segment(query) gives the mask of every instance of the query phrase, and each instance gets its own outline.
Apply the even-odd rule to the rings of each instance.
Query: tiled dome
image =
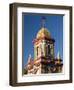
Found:
[[[48,28],[44,28],[42,27],[37,34],[36,38],[41,38],[46,37],[47,38],[51,38],[50,32],[46,29]]]

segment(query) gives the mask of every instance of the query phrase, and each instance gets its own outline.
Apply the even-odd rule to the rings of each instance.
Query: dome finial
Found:
[[[43,15],[41,20],[42,20],[41,24],[42,23],[41,27],[45,28],[45,23],[46,19]]]
[[[37,34],[36,38],[38,39],[39,38],[49,38],[47,39],[51,38],[50,32],[48,30],[45,26],[45,21],[46,19],[43,15],[41,20],[42,20],[41,26],[42,24],[41,28]]]

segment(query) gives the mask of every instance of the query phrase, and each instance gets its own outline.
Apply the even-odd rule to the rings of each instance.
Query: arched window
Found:
[[[48,45],[48,54],[49,56],[51,52],[50,51],[50,45]]]
[[[37,55],[38,57],[39,48],[38,46],[37,49]]]
[[[48,45],[46,45],[46,57],[48,54]]]

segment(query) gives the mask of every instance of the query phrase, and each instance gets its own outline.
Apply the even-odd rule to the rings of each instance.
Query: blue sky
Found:
[[[28,63],[27,62],[27,61],[29,54],[33,55],[31,56],[34,57],[33,54],[34,54],[34,50],[33,46],[34,46],[32,41],[35,39],[38,32],[41,27],[41,19],[43,15],[46,19],[46,24],[45,25],[48,30],[51,34],[52,38],[56,39],[55,40],[55,47],[54,48],[55,52],[54,50],[55,54],[55,58],[57,56],[58,50],[62,59],[63,59],[63,16],[61,15],[47,15],[33,14],[29,13],[31,14],[23,14],[23,32],[24,30],[23,35],[23,45],[24,59],[24,64]]]

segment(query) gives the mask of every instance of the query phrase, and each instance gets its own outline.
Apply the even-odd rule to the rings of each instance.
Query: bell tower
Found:
[[[44,17],[42,17],[42,23],[41,28],[37,34],[36,39],[34,41],[34,73],[40,74],[41,73],[50,73],[50,68],[49,67],[50,63],[53,63],[54,59],[54,44],[55,40],[52,38],[50,33],[46,27],[45,24],[46,18]]]

